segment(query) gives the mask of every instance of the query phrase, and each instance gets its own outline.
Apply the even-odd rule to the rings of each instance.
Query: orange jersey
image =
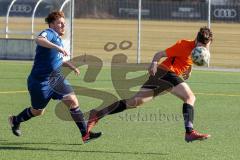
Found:
[[[163,67],[177,74],[178,75],[180,75],[186,71],[193,63],[191,59],[191,53],[193,49],[195,46],[195,40],[178,40],[177,43],[170,47],[165,50],[167,57],[167,58],[158,66]]]

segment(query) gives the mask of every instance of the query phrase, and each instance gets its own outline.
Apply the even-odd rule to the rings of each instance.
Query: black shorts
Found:
[[[155,76],[150,75],[148,80],[145,82],[141,88],[153,89],[154,91],[154,96],[156,96],[160,94],[170,90],[175,86],[176,86],[181,83],[185,81],[184,80],[178,76],[173,72],[164,70],[165,69],[158,68],[157,72],[156,72]]]

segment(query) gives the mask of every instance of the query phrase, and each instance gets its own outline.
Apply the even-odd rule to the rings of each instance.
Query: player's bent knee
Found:
[[[65,97],[61,100],[64,102],[65,106],[66,105],[70,108],[74,108],[78,106],[79,106],[78,100],[76,96],[74,95],[70,95]]]
[[[191,104],[193,106],[196,100],[196,98],[194,94],[190,94],[186,97],[185,102],[186,103]]]
[[[34,116],[39,116],[43,115],[45,110],[44,109],[40,110],[31,108],[31,111]]]
[[[139,99],[137,100],[136,101],[136,107],[139,107],[144,104],[144,100],[143,99]]]
[[[194,104],[196,100],[196,98],[194,94],[193,93],[190,97],[190,99],[192,102]]]
[[[134,98],[129,100],[128,99],[127,104],[128,108],[136,108],[140,106],[144,103],[143,99],[139,98]]]

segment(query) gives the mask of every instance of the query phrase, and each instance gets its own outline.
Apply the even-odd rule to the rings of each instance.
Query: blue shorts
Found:
[[[30,75],[28,78],[28,90],[30,94],[31,100],[31,104],[34,109],[43,109],[47,106],[48,102],[52,99],[56,100],[56,99],[60,100],[65,96],[70,94],[73,93],[73,90],[68,81],[62,76],[57,76],[53,78],[48,78],[44,80],[40,80],[35,78]]]

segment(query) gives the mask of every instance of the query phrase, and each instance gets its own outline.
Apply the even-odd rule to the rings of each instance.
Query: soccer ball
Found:
[[[201,46],[198,46],[196,47],[192,50],[191,55],[193,63],[197,65],[198,66],[210,65],[209,64],[210,58],[210,54],[209,50],[205,47]]]

